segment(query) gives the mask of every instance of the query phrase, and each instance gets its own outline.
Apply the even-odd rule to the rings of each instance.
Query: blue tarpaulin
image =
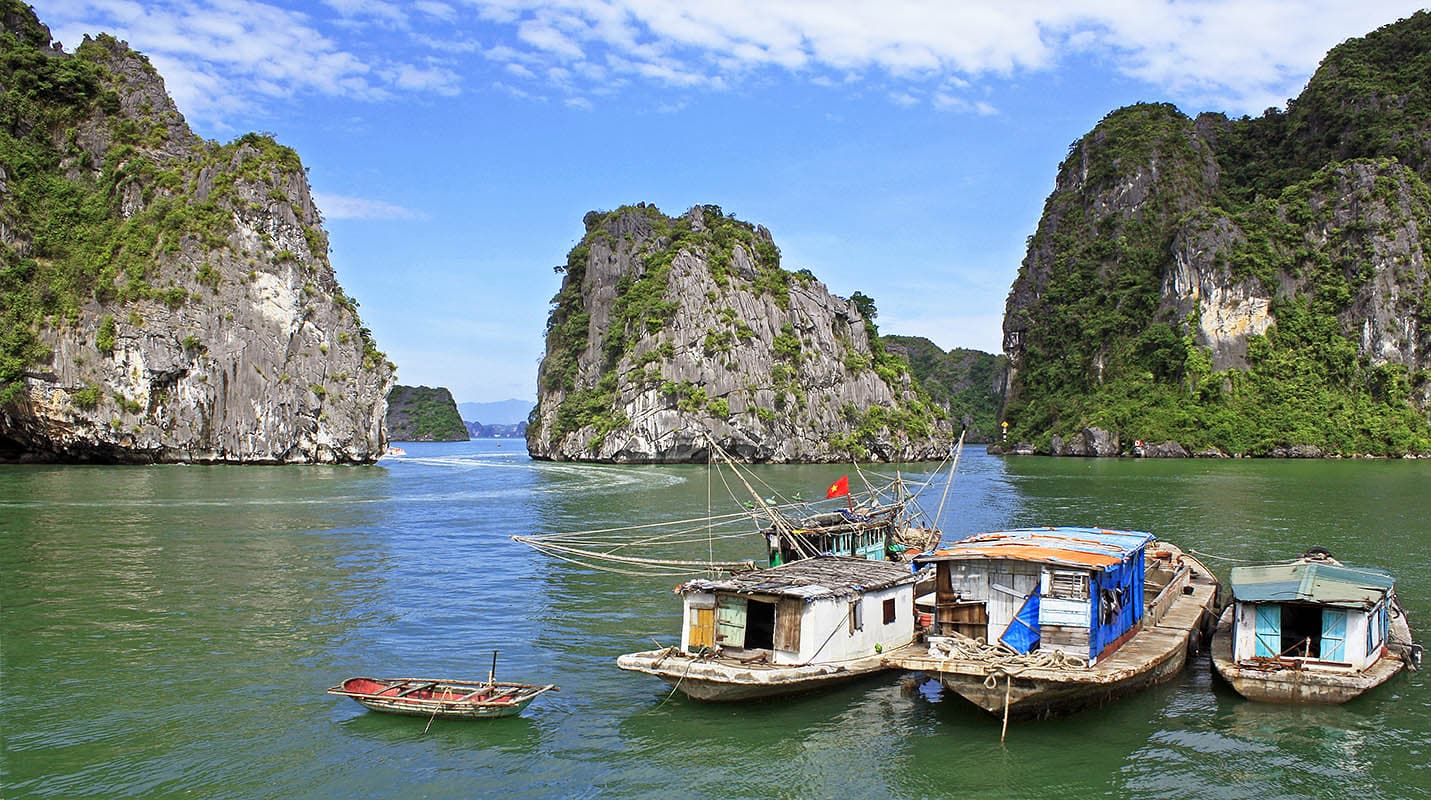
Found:
[[[1019,653],[1026,653],[1036,649],[1040,641],[1039,623],[1040,596],[1036,590],[1025,601],[1023,605],[1000,638],[1001,642]]]
[[[1140,548],[1133,552],[1128,559],[1095,573],[1091,596],[1090,656],[1096,658],[1112,643],[1133,628],[1142,617],[1144,598],[1143,588],[1144,566],[1144,551]]]

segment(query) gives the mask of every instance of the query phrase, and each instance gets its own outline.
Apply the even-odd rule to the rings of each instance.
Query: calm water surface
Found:
[[[1343,708],[1284,708],[1249,704],[1211,679],[1205,657],[1175,681],[1100,710],[1052,721],[1015,723],[1001,748],[998,721],[930,685],[915,689],[893,672],[832,692],[750,705],[703,705],[672,696],[659,680],[615,669],[617,654],[678,641],[677,578],[602,573],[539,555],[508,537],[700,516],[732,509],[730,494],[701,467],[612,467],[532,463],[516,443],[409,444],[407,457],[370,468],[0,467],[0,792],[5,798],[712,797],[787,798],[1396,798],[1431,797],[1431,693],[1425,672],[1407,676]],[[1097,525],[1149,530],[1189,548],[1233,559],[1283,559],[1319,543],[1347,562],[1392,569],[1419,640],[1431,637],[1431,462],[1128,461],[991,457],[971,452],[961,466],[945,518],[946,539],[1001,527],[1047,524]],[[434,722],[374,714],[323,690],[349,675],[485,677],[493,648],[501,648],[497,678],[560,684],[517,719],[482,723]],[[770,487],[813,497],[846,467],[756,467]],[[759,542],[721,544],[721,554],[759,555]],[[1223,577],[1232,561],[1212,561]]]

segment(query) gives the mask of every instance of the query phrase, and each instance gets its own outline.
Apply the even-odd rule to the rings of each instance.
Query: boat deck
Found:
[[[1187,555],[1192,570],[1183,590],[1174,596],[1163,617],[1154,624],[1145,625],[1115,651],[1090,667],[1001,665],[987,661],[931,656],[928,644],[913,644],[887,654],[884,661],[889,666],[925,672],[988,711],[1001,713],[1006,701],[1018,716],[1041,715],[1085,705],[1095,705],[1120,694],[1169,679],[1183,668],[1188,651],[1197,649],[1201,632],[1216,616],[1219,584],[1207,569]]]
[[[623,655],[616,660],[621,669],[655,675],[694,699],[708,701],[735,701],[809,691],[883,670],[887,668],[878,655],[837,662],[821,662],[792,666],[706,656],[690,656],[672,648]]]
[[[1231,608],[1220,620],[1212,642],[1211,654],[1215,671],[1242,696],[1254,701],[1293,704],[1342,704],[1389,680],[1405,667],[1405,662],[1393,653],[1385,653],[1366,669],[1333,668],[1287,662],[1283,667],[1270,659],[1264,664],[1240,664],[1233,661]],[[1410,639],[1408,627],[1405,639]]]

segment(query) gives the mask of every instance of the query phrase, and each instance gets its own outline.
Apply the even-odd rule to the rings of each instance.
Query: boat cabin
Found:
[[[1139,629],[1144,617],[1145,548],[1155,538],[1149,533],[1085,528],[1062,527],[1002,531],[976,535],[915,559],[915,565],[936,565],[934,635],[958,635],[1005,645],[1020,653],[1054,650],[1086,660],[1090,666],[1113,651]]]
[[[890,560],[891,550],[898,546],[894,541],[895,523],[900,507],[889,506],[875,509],[839,509],[791,521],[787,526],[771,526],[763,531],[767,541],[770,567],[817,555],[833,555],[875,560]]]
[[[862,657],[908,644],[914,639],[914,586],[916,578],[907,565],[847,557],[819,556],[718,579],[695,579],[676,588],[684,599],[681,649],[689,655],[711,650],[737,659],[761,659],[773,665],[800,665]]]
[[[1388,643],[1394,580],[1389,574],[1376,569],[1349,567],[1332,562],[1307,560],[1288,564],[1234,567],[1229,576],[1234,599],[1233,626],[1233,662],[1248,663],[1265,659],[1356,670],[1366,669],[1384,654]]]

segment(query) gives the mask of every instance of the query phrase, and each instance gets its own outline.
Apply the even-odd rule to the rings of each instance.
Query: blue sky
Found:
[[[584,213],[646,200],[673,216],[696,204],[714,204],[771,230],[788,269],[809,268],[839,296],[862,290],[876,299],[882,332],[926,336],[941,346],[999,351],[1003,304],[1066,149],[1112,109],[1137,101],[1171,101],[1191,116],[1205,110],[1254,115],[1297,94],[1329,47],[1416,12],[1418,2],[1319,0],[910,1],[790,0],[474,0],[255,2],[244,0],[45,0],[34,8],[68,50],[86,33],[111,32],[151,58],[196,133],[223,142],[249,130],[267,131],[300,152],[331,236],[333,267],[406,384],[446,385],[461,402],[534,397],[546,315],[561,278],[551,269],[581,237]]]

